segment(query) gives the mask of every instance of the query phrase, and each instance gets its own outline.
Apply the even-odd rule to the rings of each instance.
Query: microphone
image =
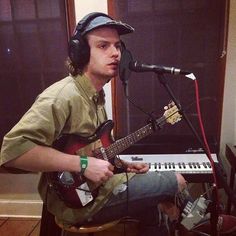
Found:
[[[167,73],[176,75],[180,74],[185,75],[192,73],[191,72],[180,69],[174,67],[170,67],[157,65],[144,64],[137,61],[130,61],[129,64],[129,68],[131,71],[138,72],[148,72],[163,73]]]

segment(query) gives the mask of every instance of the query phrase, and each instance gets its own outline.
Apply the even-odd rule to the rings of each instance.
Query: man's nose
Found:
[[[120,48],[116,46],[112,46],[112,50],[111,48],[112,52],[112,55],[115,56],[119,56],[120,54]]]

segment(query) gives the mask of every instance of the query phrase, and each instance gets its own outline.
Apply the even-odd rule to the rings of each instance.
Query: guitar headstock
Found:
[[[180,121],[182,117],[183,116],[179,113],[179,109],[178,108],[173,101],[168,104],[168,105],[164,107],[165,111],[163,117],[164,115],[166,123],[169,123],[173,125],[174,124]]]

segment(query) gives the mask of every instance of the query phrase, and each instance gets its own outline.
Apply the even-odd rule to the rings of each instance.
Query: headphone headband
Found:
[[[90,48],[86,39],[84,36],[87,33],[97,28],[104,26],[110,27],[114,27],[117,31],[119,35],[133,32],[134,30],[132,27],[127,24],[123,23],[122,22],[113,20],[114,19],[104,13],[98,12],[94,12],[87,15],[80,20],[77,25],[75,29],[74,33],[69,42],[68,48],[69,50],[69,57],[74,67],[83,70],[84,66],[88,63],[90,55]]]

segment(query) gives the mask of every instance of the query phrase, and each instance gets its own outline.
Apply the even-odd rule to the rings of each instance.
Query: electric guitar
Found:
[[[107,160],[117,167],[116,169],[121,168],[119,160],[116,156],[129,147],[140,140],[155,132],[157,127],[161,127],[166,123],[172,124],[172,125],[181,120],[181,115],[176,105],[172,102],[165,107],[165,111],[162,117],[157,119],[153,122],[148,123],[147,125],[132,133],[127,136],[116,141],[113,140],[111,132],[114,126],[113,121],[109,120],[100,125],[94,134],[88,137],[81,137],[77,135],[71,134],[61,136],[53,145],[56,149],[72,155],[87,155],[102,159]],[[93,200],[97,196],[99,187],[94,184],[79,173],[65,172],[51,172],[47,173],[47,178],[50,186],[65,203],[68,206],[72,208],[80,208]]]

